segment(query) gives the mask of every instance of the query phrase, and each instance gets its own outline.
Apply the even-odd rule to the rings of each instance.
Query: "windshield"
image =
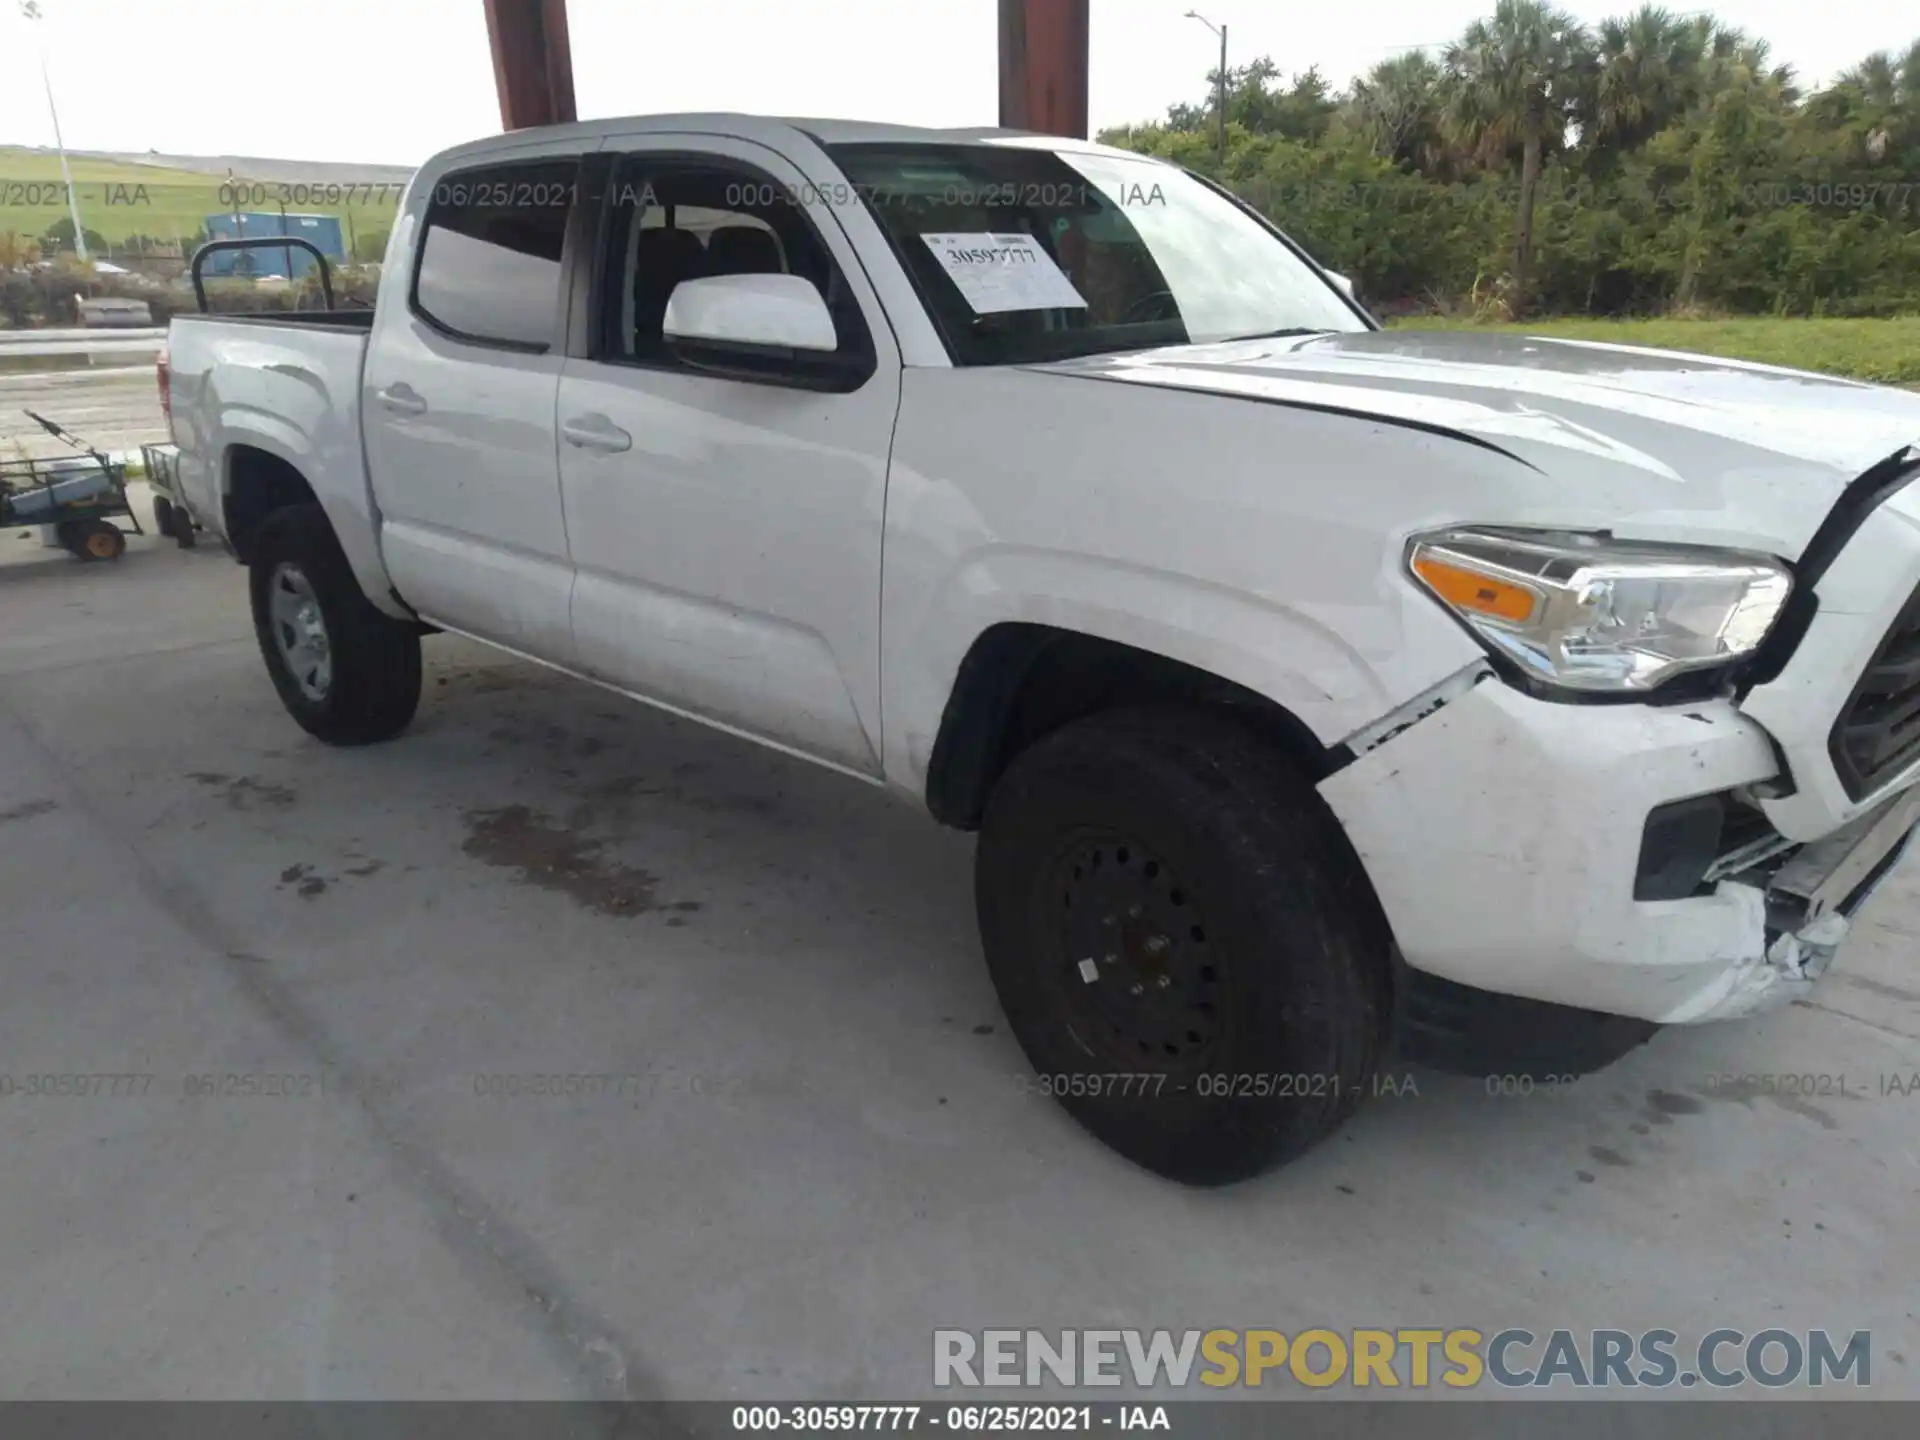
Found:
[[[993,141],[974,144],[842,144],[828,149],[875,215],[937,324],[957,365],[1021,363],[1106,352],[1283,333],[1365,330],[1368,325],[1302,257],[1246,210],[1181,170],[1146,160],[1043,148],[1028,142]]]

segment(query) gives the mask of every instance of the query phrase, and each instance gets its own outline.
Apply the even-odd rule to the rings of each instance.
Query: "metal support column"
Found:
[[[1089,0],[999,0],[999,122],[1000,126],[1085,139],[1088,131]]]
[[[503,128],[509,131],[537,126],[570,122],[577,119],[568,35],[566,0],[484,0]]]

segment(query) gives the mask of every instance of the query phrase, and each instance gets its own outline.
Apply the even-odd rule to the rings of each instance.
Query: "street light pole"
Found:
[[[1224,173],[1226,138],[1227,76],[1227,25],[1223,22],[1220,28],[1220,51],[1216,113],[1217,132],[1216,141],[1219,165]]]
[[[36,26],[36,34],[40,40],[40,53],[43,82],[49,106],[74,235],[75,252],[83,264],[89,259],[75,191],[58,119],[51,83],[47,49],[43,32],[37,30],[43,16],[37,0],[21,0],[20,8],[22,15]]]
[[[1220,53],[1216,92],[1216,148],[1218,166],[1224,171],[1226,140],[1226,128],[1228,32],[1225,23],[1217,27],[1196,11],[1189,10],[1184,17],[1198,20],[1210,30],[1217,34],[1220,42]]]

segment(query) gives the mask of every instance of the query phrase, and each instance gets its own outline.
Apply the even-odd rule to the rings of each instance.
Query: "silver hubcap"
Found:
[[[276,567],[269,581],[270,617],[275,642],[290,674],[305,697],[315,702],[324,700],[331,685],[332,661],[330,644],[324,618],[312,585],[298,565],[282,563]]]

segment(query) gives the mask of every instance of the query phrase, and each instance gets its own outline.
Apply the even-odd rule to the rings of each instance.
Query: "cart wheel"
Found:
[[[174,538],[178,512],[167,497],[156,497],[153,502],[154,526],[157,533],[164,537]]]
[[[80,522],[73,527],[72,539],[68,541],[68,548],[79,558],[85,561],[109,561],[119,559],[126,549],[126,538],[118,528],[103,520]]]

